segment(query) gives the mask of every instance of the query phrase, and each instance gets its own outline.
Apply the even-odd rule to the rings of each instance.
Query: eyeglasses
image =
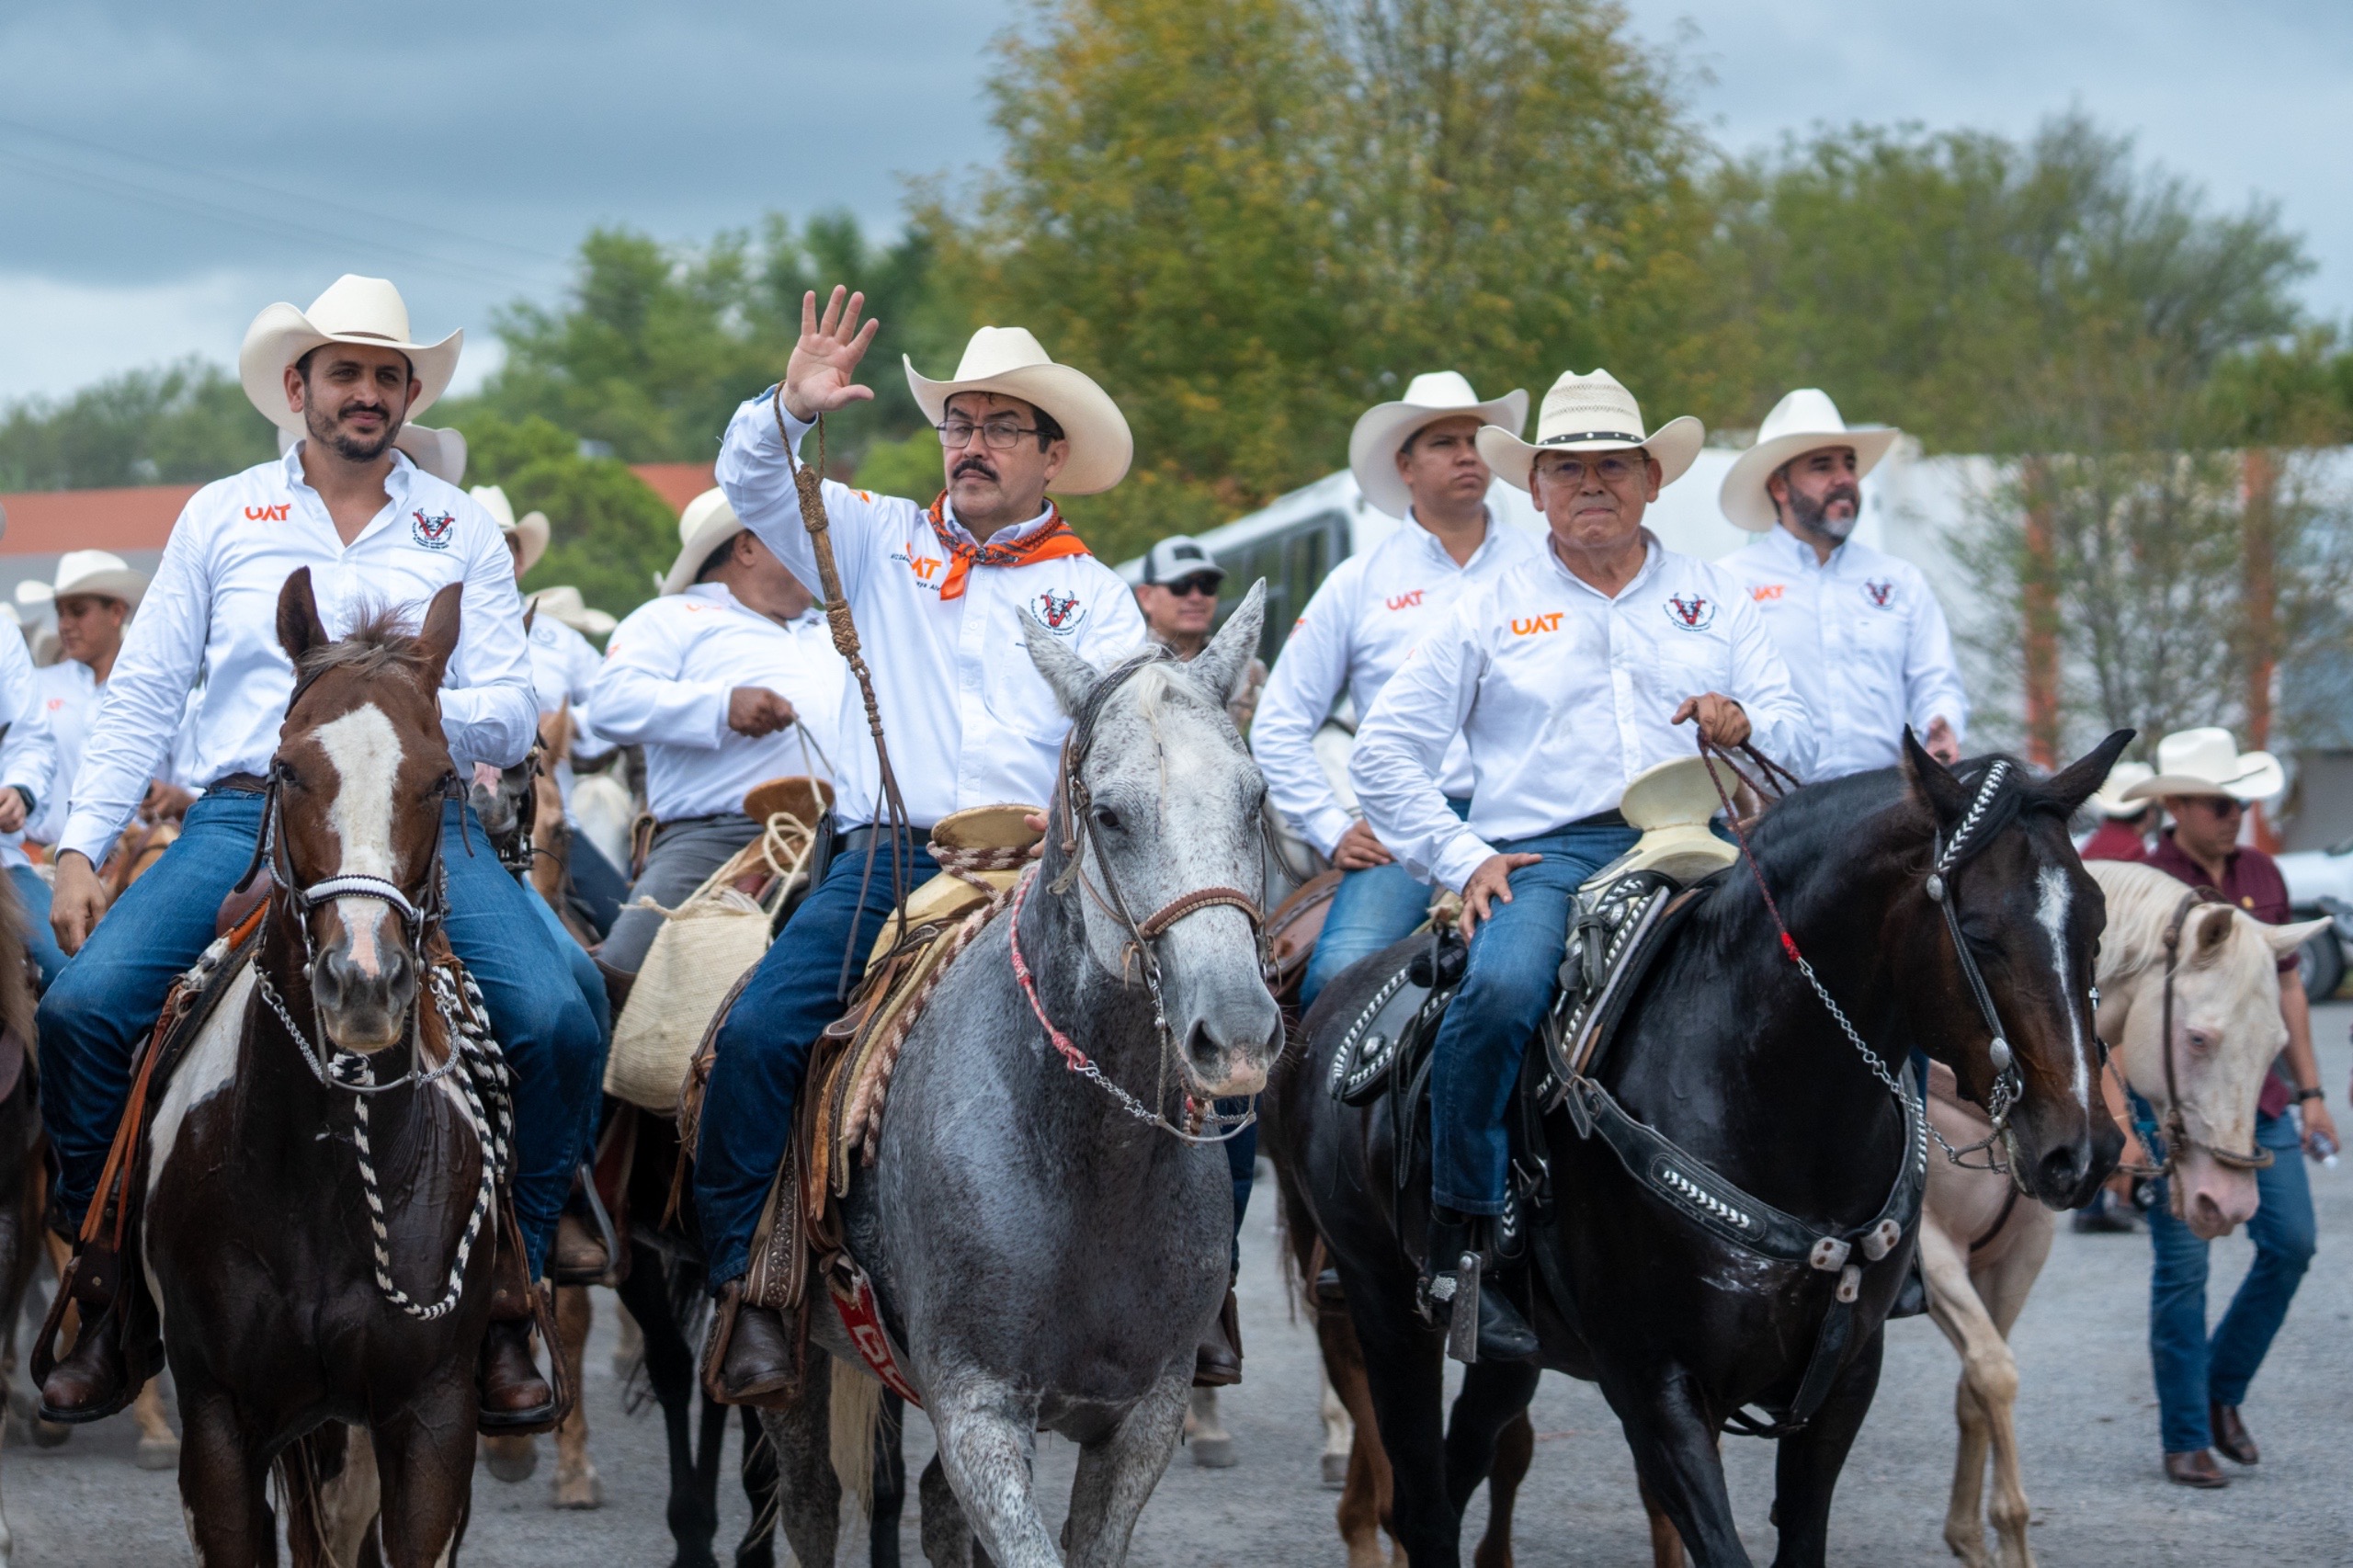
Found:
[[[2206,811],[2219,818],[2240,815],[2245,810],[2245,803],[2234,797],[2222,796],[2188,797]]]
[[[1605,484],[1614,487],[1622,486],[1637,475],[1646,472],[1647,454],[1638,449],[1631,453],[1611,453],[1587,460],[1570,456],[1558,457],[1548,454],[1538,459],[1536,471],[1548,483],[1580,483],[1585,472],[1589,471]]]
[[[1199,596],[1213,597],[1218,593],[1221,579],[1205,575],[1194,575],[1174,582],[1159,585],[1165,591],[1175,597],[1185,597]]]
[[[980,424],[962,418],[949,418],[935,427],[944,447],[951,449],[963,448],[970,443],[977,429],[989,449],[1001,451],[1012,449],[1023,437],[1038,436],[1041,433],[1034,427],[1022,426],[1011,419],[992,419]]]

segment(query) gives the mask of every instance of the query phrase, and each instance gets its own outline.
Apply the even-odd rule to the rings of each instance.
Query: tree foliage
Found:
[[[62,402],[34,398],[15,403],[0,415],[0,490],[36,490],[114,487],[171,482],[207,482],[266,460],[275,453],[275,429],[255,411],[235,378],[220,368],[194,358],[169,366],[127,372],[85,388]]]
[[[513,421],[476,410],[460,425],[468,439],[468,483],[501,485],[518,517],[534,510],[546,512],[553,527],[550,547],[521,585],[527,592],[566,582],[580,587],[586,603],[620,617],[652,597],[655,579],[669,565],[677,547],[677,518],[665,503],[617,458],[583,456],[577,437],[538,415]]]

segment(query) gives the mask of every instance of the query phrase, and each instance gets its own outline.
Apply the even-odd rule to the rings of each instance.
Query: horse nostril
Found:
[[[2054,1195],[2072,1193],[2081,1177],[2075,1149],[2069,1145],[2052,1149],[2040,1160],[2038,1172],[2043,1193]]]

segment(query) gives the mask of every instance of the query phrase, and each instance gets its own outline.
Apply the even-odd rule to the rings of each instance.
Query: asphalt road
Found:
[[[2353,1163],[2334,1173],[2311,1166],[2320,1213],[2321,1252],[2245,1410],[2266,1458],[2222,1493],[2186,1493],[2163,1483],[2145,1339],[2146,1238],[2077,1235],[2062,1226],[2051,1261],[2014,1336],[2024,1381],[2018,1415],[2039,1556],[2045,1564],[2318,1564],[2353,1562],[2353,1490],[2346,1453],[2353,1396]],[[1245,1230],[1242,1287],[1247,1381],[1222,1400],[1241,1463],[1227,1471],[1199,1469],[1181,1451],[1142,1517],[1131,1561],[1143,1568],[1342,1564],[1331,1494],[1319,1486],[1318,1373],[1311,1332],[1290,1317],[1278,1275],[1270,1209],[1263,1188]],[[585,1388],[606,1505],[595,1513],[560,1513],[548,1506],[549,1459],[534,1480],[506,1486],[479,1470],[465,1561],[525,1568],[669,1562],[661,1433],[654,1412],[624,1415],[609,1354],[616,1317],[602,1292]],[[1952,1391],[1958,1364],[1926,1318],[1892,1324],[1882,1387],[1837,1495],[1831,1561],[1852,1565],[1949,1562],[1939,1534],[1953,1452]],[[119,1417],[42,1451],[11,1430],[0,1478],[18,1564],[132,1568],[190,1562],[174,1476],[134,1468],[135,1432]],[[1647,1536],[1625,1450],[1607,1405],[1590,1387],[1548,1377],[1534,1406],[1540,1444],[1518,1515],[1517,1562],[1533,1565],[1647,1563]],[[1770,1558],[1771,1450],[1763,1442],[1727,1439],[1733,1492],[1751,1551]],[[2343,1107],[2353,1004],[2321,1007],[2315,1021],[2332,1103]],[[1040,1441],[1040,1479],[1053,1517],[1067,1495],[1074,1450],[1051,1437]],[[2243,1237],[2216,1244],[2216,1316],[2250,1254]],[[748,1511],[733,1483],[724,1488],[723,1541],[741,1531]],[[907,1441],[911,1475],[929,1455],[928,1429],[913,1417]],[[912,1505],[902,1532],[906,1562],[920,1562]]]

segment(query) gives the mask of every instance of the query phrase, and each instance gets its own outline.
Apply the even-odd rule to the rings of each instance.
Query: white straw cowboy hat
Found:
[[[576,585],[564,585],[543,589],[531,596],[529,602],[540,614],[592,637],[606,635],[615,629],[618,619],[607,612],[585,605],[581,590]]]
[[[104,551],[86,549],[66,551],[61,556],[52,582],[44,583],[35,578],[19,583],[15,593],[18,603],[28,605],[44,603],[71,597],[86,596],[114,599],[136,608],[150,583],[149,575],[131,568],[119,556]]]
[[[435,428],[404,424],[394,439],[394,446],[405,453],[417,468],[454,486],[462,482],[469,451],[463,434],[453,428]],[[278,432],[278,447],[281,457],[304,437],[299,433],[282,428]]]
[[[1361,494],[1378,510],[1402,519],[1411,505],[1411,494],[1397,469],[1396,455],[1410,437],[1436,420],[1465,415],[1515,434],[1525,425],[1529,394],[1518,388],[1499,398],[1481,402],[1462,374],[1451,370],[1419,374],[1410,381],[1402,399],[1377,404],[1358,416],[1349,440],[1349,464]]]
[[[502,534],[518,539],[521,550],[517,576],[528,574],[544,553],[551,537],[551,523],[543,512],[535,510],[517,520],[509,499],[499,485],[475,486],[469,493],[498,524]]]
[[[241,381],[253,405],[275,425],[301,436],[305,432],[303,415],[288,407],[283,371],[313,348],[336,342],[392,347],[404,353],[421,387],[406,413],[412,417],[423,412],[449,387],[463,343],[460,330],[430,346],[411,341],[408,312],[397,290],[389,280],[347,274],[338,278],[304,311],[282,301],[267,306],[249,326],[238,358]]]
[[[2217,727],[2200,727],[2165,735],[2157,745],[2155,774],[2121,792],[2122,801],[2143,801],[2168,796],[2225,796],[2243,801],[2256,801],[2278,796],[2286,786],[2283,765],[2268,751],[2241,753],[2230,731]]]
[[[692,584],[703,562],[720,547],[745,529],[731,507],[722,489],[713,487],[690,501],[679,518],[680,549],[672,565],[658,581],[659,594],[665,596],[680,593]]]
[[[2154,777],[2154,769],[2147,764],[2128,760],[2116,763],[2100,787],[2096,790],[2087,802],[2105,817],[2122,819],[2138,816],[2150,808],[2146,799],[2128,801],[2124,797],[2125,792]]]
[[[1826,447],[1850,447],[1856,453],[1858,479],[1869,473],[1900,437],[1901,430],[1886,426],[1847,427],[1832,400],[1819,389],[1804,388],[1790,392],[1778,403],[1760,426],[1756,443],[1740,455],[1727,473],[1720,489],[1720,506],[1727,519],[1750,531],[1769,532],[1778,523],[1778,513],[1767,487],[1771,475],[1795,458]]]
[[[1045,411],[1060,425],[1070,444],[1067,463],[1050,488],[1063,494],[1089,494],[1109,490],[1123,478],[1132,460],[1132,435],[1118,406],[1093,380],[1076,369],[1053,362],[1026,328],[983,326],[972,337],[952,379],[936,381],[916,373],[910,358],[902,358],[915,400],[935,426],[942,422],[948,399],[961,392],[989,392],[1017,398]]]
[[[1545,449],[1583,452],[1643,448],[1660,466],[1662,489],[1687,472],[1704,442],[1704,426],[1695,417],[1684,415],[1646,433],[1638,403],[1630,392],[1604,369],[1586,376],[1564,371],[1546,393],[1538,416],[1536,441],[1521,441],[1515,434],[1491,426],[1477,432],[1477,447],[1497,475],[1517,488],[1528,490],[1535,458]]]

